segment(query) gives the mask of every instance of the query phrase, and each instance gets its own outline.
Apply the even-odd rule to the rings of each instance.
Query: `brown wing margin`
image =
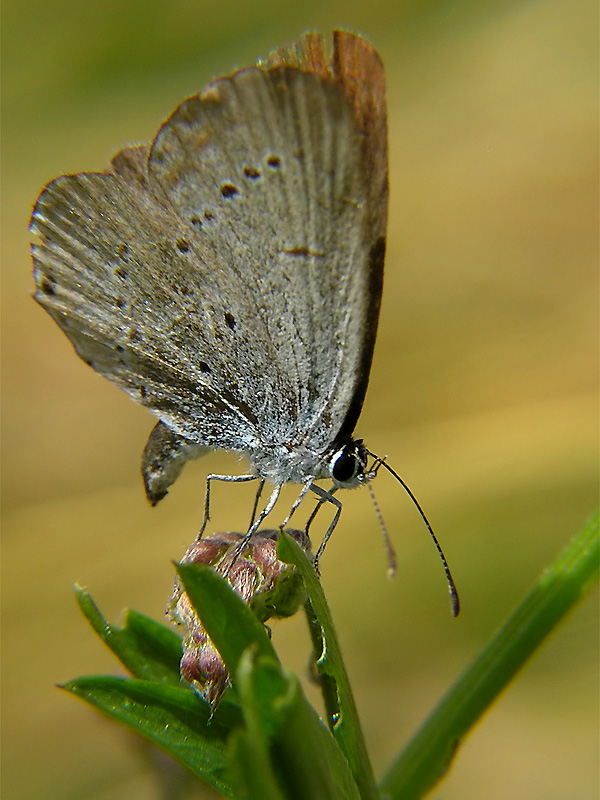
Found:
[[[333,30],[333,53],[331,63],[327,63],[323,37],[318,33],[306,33],[297,44],[282,48],[271,53],[266,61],[259,63],[262,67],[268,69],[284,65],[295,67],[314,74],[336,78],[340,83],[354,110],[357,128],[364,135],[364,156],[370,175],[367,222],[369,228],[365,232],[374,242],[386,234],[387,222],[388,182],[387,168],[388,157],[384,67],[377,52],[371,44],[358,35],[343,30]]]

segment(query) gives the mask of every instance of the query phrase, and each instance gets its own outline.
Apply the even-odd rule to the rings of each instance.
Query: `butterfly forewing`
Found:
[[[115,157],[111,173],[63,176],[47,186],[34,209],[32,228],[41,238],[33,250],[38,299],[67,334],[81,357],[152,410],[172,430],[192,442],[251,453],[257,446],[303,446],[323,455],[342,431],[352,433],[366,389],[380,301],[387,194],[387,170],[382,72],[378,56],[365,41],[349,34],[337,34],[332,68],[324,64],[321,39],[309,35],[297,49],[275,52],[268,63],[214,82],[207,91],[184,102],[163,125],[150,149],[130,148]]]

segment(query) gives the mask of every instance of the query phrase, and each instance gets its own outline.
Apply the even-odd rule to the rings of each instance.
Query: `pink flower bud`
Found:
[[[276,551],[279,530],[264,530],[256,533],[239,553],[235,552],[244,538],[243,534],[231,532],[217,533],[194,542],[185,553],[181,563],[199,563],[211,566],[226,578],[236,592],[251,608],[262,623],[273,617],[293,616],[305,599],[303,583],[294,566],[278,560]],[[215,709],[230,683],[229,675],[219,653],[204,630],[201,622],[177,578],[166,612],[169,619],[183,630],[183,653],[180,666],[181,677]],[[305,532],[297,530],[287,530],[306,552],[310,552],[310,540]]]

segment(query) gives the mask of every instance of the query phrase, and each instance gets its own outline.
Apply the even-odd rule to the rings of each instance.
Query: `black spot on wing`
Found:
[[[226,183],[221,186],[221,193],[225,199],[230,199],[234,197],[239,194],[238,188],[234,185],[230,183]]]
[[[56,281],[52,277],[48,275],[49,276],[43,276],[40,282],[39,286],[42,293],[48,296],[54,296],[56,293]]]

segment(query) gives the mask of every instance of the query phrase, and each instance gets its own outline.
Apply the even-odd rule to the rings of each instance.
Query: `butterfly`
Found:
[[[116,154],[105,172],[61,176],[45,186],[34,207],[30,227],[38,240],[32,245],[37,300],[60,326],[81,358],[158,417],[143,454],[142,468],[148,500],[158,503],[188,461],[216,448],[247,455],[251,469],[243,476],[208,475],[204,527],[209,517],[210,480],[259,480],[272,486],[270,497],[248,530],[251,536],[273,508],[283,485],[290,481],[303,487],[284,524],[310,490],[337,509],[317,555],[317,561],[341,513],[337,490],[368,483],[381,464],[353,434],[367,389],[381,303],[388,206],[388,156],[384,69],[374,46],[354,33],[335,30],[332,57],[327,58],[323,36],[308,32],[294,45],[276,50],[265,60],[212,82],[205,90],[184,101],[162,125],[150,146],[127,147]],[[323,478],[333,481],[329,492],[316,483]]]

